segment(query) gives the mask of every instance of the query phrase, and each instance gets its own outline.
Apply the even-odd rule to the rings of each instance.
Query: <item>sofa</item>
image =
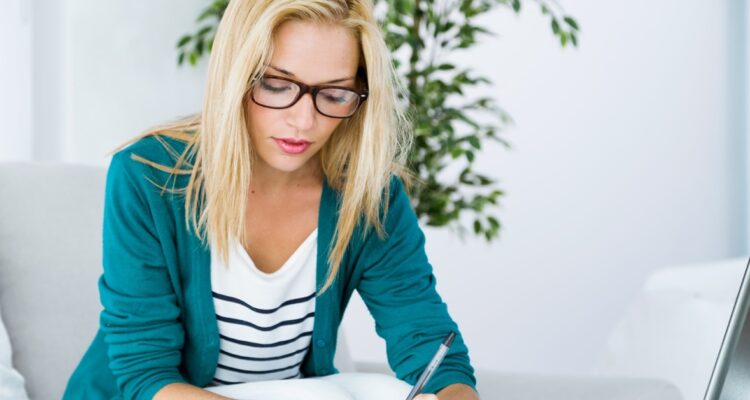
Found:
[[[0,303],[0,311],[12,345],[12,364],[24,378],[26,391],[31,399],[59,399],[70,375],[96,332],[101,308],[98,298],[97,283],[101,270],[101,230],[106,169],[101,167],[49,162],[1,162],[0,167]],[[603,399],[682,400],[679,388],[665,380],[646,377],[539,375],[477,369],[478,389],[483,399],[526,400],[599,400]],[[334,363],[340,371],[374,371],[390,373],[385,364],[355,362],[349,355],[346,332],[342,332]]]

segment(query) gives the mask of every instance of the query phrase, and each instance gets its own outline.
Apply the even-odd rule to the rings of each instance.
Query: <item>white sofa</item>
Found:
[[[100,307],[96,283],[101,269],[101,230],[105,173],[105,168],[69,164],[30,162],[0,163],[0,306],[13,349],[13,364],[26,379],[26,388],[31,399],[59,399],[68,378],[97,330]],[[523,400],[652,400],[682,400],[676,387],[664,380],[634,377],[566,376],[521,374],[481,370],[477,374],[479,392],[484,399]],[[384,365],[353,362],[348,356],[344,334],[334,362],[341,371],[388,371]]]
[[[749,257],[739,257],[708,262],[670,266],[652,273],[647,279],[640,292],[630,305],[609,338],[598,372],[605,375],[638,377],[645,376],[662,379],[674,383],[686,400],[703,399],[731,313]]]

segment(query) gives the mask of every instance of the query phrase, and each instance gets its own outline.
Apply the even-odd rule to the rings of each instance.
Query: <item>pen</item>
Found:
[[[448,350],[454,340],[456,335],[453,331],[447,336],[443,341],[432,359],[417,381],[415,385],[406,398],[406,400],[412,400],[416,395],[420,394],[422,390],[439,365],[442,361]]]

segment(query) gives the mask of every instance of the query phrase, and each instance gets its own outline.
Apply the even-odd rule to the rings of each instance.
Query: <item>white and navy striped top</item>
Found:
[[[220,339],[220,353],[213,384],[217,385],[277,379],[301,378],[300,366],[310,344],[313,327],[315,302],[315,281],[317,249],[317,227],[277,271],[269,274],[258,269],[242,245],[237,241],[230,242],[228,267],[223,264],[217,254],[211,256],[211,283]]]

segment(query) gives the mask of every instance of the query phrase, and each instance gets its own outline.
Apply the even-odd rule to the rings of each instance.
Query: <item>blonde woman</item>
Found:
[[[444,360],[416,400],[478,400],[467,348],[435,287],[435,280],[424,250],[424,237],[403,186],[409,182],[402,165],[410,143],[408,121],[398,108],[398,89],[389,54],[375,20],[371,0],[232,0],[220,22],[211,55],[202,112],[193,117],[152,129],[116,149],[107,173],[103,234],[103,272],[98,286],[103,307],[98,333],[68,383],[64,399],[327,399],[404,399],[448,332],[459,333]],[[397,377],[371,374],[340,374],[333,364],[338,328],[352,291],[357,290],[375,319],[377,334],[386,340],[388,362]]]

